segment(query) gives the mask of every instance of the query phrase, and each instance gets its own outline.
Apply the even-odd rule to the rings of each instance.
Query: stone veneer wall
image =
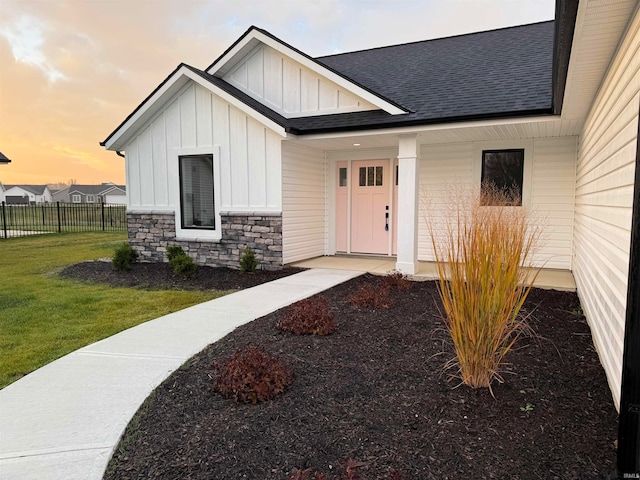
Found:
[[[145,213],[127,212],[128,232],[129,244],[139,253],[141,261],[156,262],[166,262],[166,246],[171,245],[179,245],[200,265],[220,265],[238,269],[243,250],[248,246],[254,251],[260,264],[258,268],[266,270],[279,270],[283,267],[282,246],[282,214],[248,213],[241,214],[225,212],[221,214],[222,240],[185,240],[175,238],[175,214],[166,212]],[[198,232],[194,230],[194,239]]]

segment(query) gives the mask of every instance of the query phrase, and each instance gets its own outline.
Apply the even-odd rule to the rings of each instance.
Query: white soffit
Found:
[[[577,15],[562,111],[562,119],[584,119],[587,115],[597,92],[620,44],[623,35],[635,10],[638,6],[638,0],[580,0]]]
[[[322,76],[346,90],[392,115],[406,114],[406,111],[359,86],[274,39],[257,30],[251,30],[243,39],[207,70],[207,73],[221,78],[257,46],[257,41],[267,45],[317,74]]]
[[[498,120],[474,121],[422,126],[332,133],[299,136],[288,134],[286,139],[292,142],[328,151],[335,150],[356,150],[394,146],[397,148],[399,135],[417,133],[419,144],[434,144],[457,143],[480,141],[559,137],[575,136],[579,135],[583,121],[578,119],[562,120],[557,116],[543,116]]]
[[[155,117],[164,107],[169,100],[174,96],[190,81],[194,81],[211,92],[280,135],[284,137],[286,134],[284,128],[197,74],[185,66],[180,66],[163,86],[159,89],[139,107],[137,111],[108,138],[104,145],[107,150],[121,150],[132,136],[142,127]]]

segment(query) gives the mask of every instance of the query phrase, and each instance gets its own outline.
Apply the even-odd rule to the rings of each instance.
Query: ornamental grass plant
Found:
[[[513,196],[494,188],[483,188],[481,193],[465,197],[457,195],[456,201],[450,203],[454,210],[438,231],[428,223],[435,255],[439,282],[439,292],[444,308],[444,320],[454,345],[456,356],[446,366],[455,368],[463,383],[474,388],[491,388],[492,380],[503,381],[499,369],[506,355],[513,347],[519,336],[528,329],[525,318],[520,314],[520,310],[538,274],[540,269],[528,268],[541,238],[542,227],[535,224],[529,211],[512,200]]]

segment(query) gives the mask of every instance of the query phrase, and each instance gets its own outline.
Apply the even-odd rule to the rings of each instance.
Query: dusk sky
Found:
[[[251,25],[256,25],[312,56],[316,56],[421,40],[553,19],[555,2],[551,0],[254,0],[0,0],[0,151],[13,161],[8,165],[0,165],[0,181],[6,184],[44,184],[75,179],[78,183],[125,182],[124,159],[98,145],[181,61],[203,70]]]

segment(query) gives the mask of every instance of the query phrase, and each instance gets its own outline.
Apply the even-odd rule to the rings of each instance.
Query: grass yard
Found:
[[[145,290],[129,288],[114,288],[106,284],[95,285],[59,278],[57,274],[64,266],[83,261],[112,256],[114,248],[126,239],[126,233],[78,233],[46,235],[0,240],[0,345],[0,389],[28,373],[74,350],[146,321],[223,295],[228,292],[210,291],[193,291]]]

